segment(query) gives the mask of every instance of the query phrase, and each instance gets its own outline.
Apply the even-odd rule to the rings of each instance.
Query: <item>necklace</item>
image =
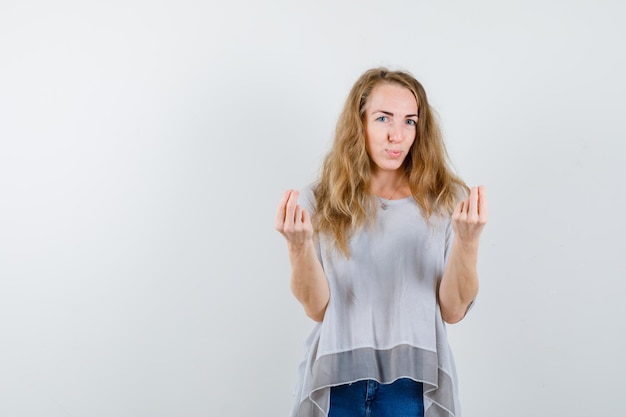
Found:
[[[393,198],[400,187],[402,183],[402,178],[403,180],[404,174],[400,179],[400,180],[394,191],[391,195],[387,200],[393,200]],[[383,201],[380,197],[377,197],[380,203],[380,205],[381,209],[386,210],[389,206],[388,204]]]

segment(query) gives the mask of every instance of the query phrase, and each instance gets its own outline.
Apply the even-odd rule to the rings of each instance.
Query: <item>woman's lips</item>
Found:
[[[387,149],[386,151],[389,157],[393,159],[399,158],[402,154],[402,151],[398,150],[391,150]]]

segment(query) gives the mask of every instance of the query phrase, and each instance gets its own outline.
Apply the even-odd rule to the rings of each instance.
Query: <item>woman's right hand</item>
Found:
[[[287,190],[284,194],[279,204],[275,221],[275,228],[284,236],[288,243],[289,250],[300,250],[312,241],[313,233],[313,229],[309,213],[297,204],[299,192],[295,190]]]
[[[275,223],[275,228],[287,239],[290,262],[292,270],[291,279],[291,289],[296,298],[302,305],[307,315],[317,322],[323,321],[325,313],[330,297],[329,285],[313,244],[313,229],[309,213],[297,204],[299,192],[294,190],[287,190],[284,195],[278,207]]]

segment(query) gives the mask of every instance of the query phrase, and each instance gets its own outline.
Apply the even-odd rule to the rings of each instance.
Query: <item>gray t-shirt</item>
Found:
[[[330,387],[366,379],[373,379],[383,383],[390,383],[400,378],[409,378],[424,383],[425,415],[430,417],[449,416],[461,416],[458,402],[456,370],[436,296],[438,284],[443,272],[453,236],[449,217],[431,216],[428,222],[424,219],[416,202],[411,197],[398,200],[384,200],[387,210],[378,209],[375,220],[352,236],[349,241],[350,259],[345,258],[335,247],[331,239],[322,235],[316,240],[318,255],[330,287],[330,299],[322,323],[317,324],[306,341],[306,355],[299,368],[299,375],[292,417],[316,417],[327,416],[330,399]],[[315,209],[315,199],[310,185],[301,192],[299,204],[311,214]]]

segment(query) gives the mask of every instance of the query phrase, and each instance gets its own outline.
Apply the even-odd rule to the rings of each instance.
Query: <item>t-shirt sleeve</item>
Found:
[[[447,265],[448,259],[451,251],[452,245],[452,243],[454,239],[454,232],[452,226],[452,222],[451,218],[449,218],[446,224],[445,240],[444,259],[444,266]]]
[[[315,185],[311,184],[301,190],[298,200],[298,204],[305,210],[306,210],[310,217],[312,217],[317,205],[315,196],[313,190],[314,186]],[[314,236],[314,242],[317,255],[319,261],[323,268],[324,266],[322,258],[321,253],[320,237],[316,234]]]
[[[311,216],[316,208],[316,200],[313,191],[313,187],[314,186],[310,185],[300,190],[298,201],[298,204],[310,214]]]

